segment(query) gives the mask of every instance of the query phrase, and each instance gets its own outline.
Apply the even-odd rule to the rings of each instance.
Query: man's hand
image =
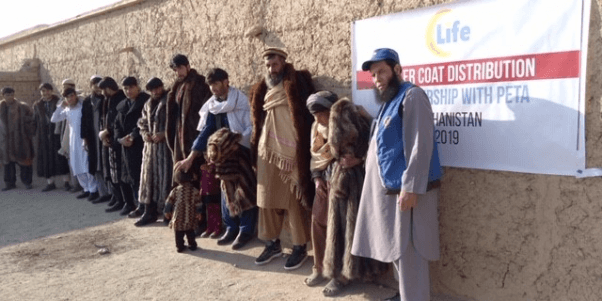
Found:
[[[411,209],[416,207],[417,203],[418,194],[409,192],[406,192],[402,190],[398,200],[398,204],[401,211],[407,211]]]
[[[154,143],[158,143],[163,141],[165,138],[165,133],[163,132],[159,133],[158,133],[152,136],[152,140]]]
[[[153,142],[153,138],[152,138],[153,136],[149,134],[145,134],[147,135],[143,135],[143,138],[144,142],[150,143]]]
[[[164,217],[167,219],[171,219],[172,217],[172,213],[164,213]]]
[[[104,130],[99,132],[99,138],[102,142],[103,146],[108,147],[110,146],[109,133],[107,130]]]
[[[320,198],[326,198],[328,197],[327,190],[327,185],[325,181],[321,178],[315,178],[315,186],[316,192]]]
[[[175,167],[174,165],[174,170],[178,171],[178,170],[182,169],[184,172],[188,172],[192,164],[193,160],[192,158],[188,157],[183,160],[176,162]]]
[[[340,165],[344,168],[350,168],[362,163],[362,159],[357,158],[351,154],[346,154],[342,156],[340,160]]]
[[[127,135],[120,139],[117,141],[125,147],[131,147],[133,144],[133,138],[129,135]]]

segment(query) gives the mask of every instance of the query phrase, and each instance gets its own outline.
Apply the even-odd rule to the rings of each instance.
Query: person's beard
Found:
[[[157,94],[151,94],[151,98],[154,100],[159,100],[165,95],[165,91],[161,92],[163,93]]]
[[[284,76],[284,72],[280,72],[279,74],[273,75],[269,73],[267,73],[264,75],[265,81],[267,85],[270,89],[276,86],[282,81]]]
[[[378,102],[383,103],[387,102],[394,98],[397,94],[401,85],[401,83],[397,76],[393,75],[391,79],[387,85],[387,87],[383,92],[379,91],[375,86],[374,91],[375,95]]]

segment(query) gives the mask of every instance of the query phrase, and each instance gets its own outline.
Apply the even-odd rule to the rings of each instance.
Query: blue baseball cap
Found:
[[[397,52],[392,49],[388,48],[381,48],[375,50],[370,60],[363,63],[362,66],[362,70],[364,71],[368,71],[373,63],[386,60],[392,60],[398,64],[400,64],[399,58]]]

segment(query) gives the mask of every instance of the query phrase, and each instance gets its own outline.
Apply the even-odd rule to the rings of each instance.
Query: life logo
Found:
[[[449,14],[453,11],[450,9],[442,9],[435,13],[435,14],[429,21],[426,33],[426,41],[427,47],[434,55],[441,57],[449,57],[454,49],[458,48],[459,44],[466,42],[470,40],[471,28],[468,26],[463,26],[459,20],[454,20]]]

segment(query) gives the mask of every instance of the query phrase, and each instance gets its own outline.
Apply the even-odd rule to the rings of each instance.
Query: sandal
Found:
[[[327,297],[331,297],[336,295],[340,293],[345,286],[346,285],[336,279],[332,279],[324,288],[322,292],[323,292],[323,295]]]
[[[309,286],[310,287],[315,286],[326,280],[321,274],[321,273],[314,269],[311,275],[307,277],[304,281],[305,285]]]

